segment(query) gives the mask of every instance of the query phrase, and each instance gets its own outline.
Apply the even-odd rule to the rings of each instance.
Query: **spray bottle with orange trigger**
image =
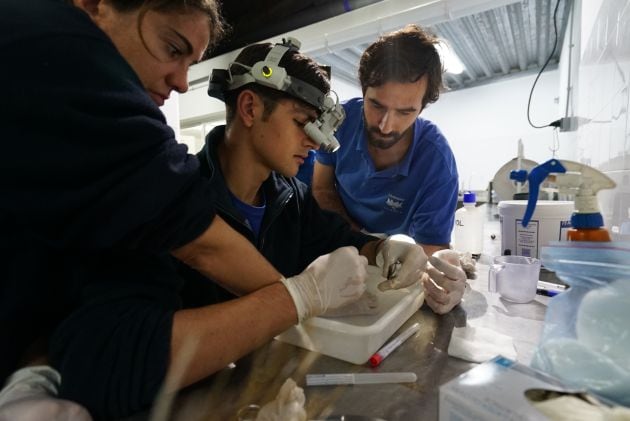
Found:
[[[528,175],[526,170],[511,171],[510,178],[520,182],[529,181],[529,198],[522,224],[526,227],[534,212],[540,188],[540,184],[552,174],[556,175],[554,182],[558,187],[559,193],[575,194],[575,210],[571,218],[572,229],[567,232],[567,240],[572,241],[612,241],[609,232],[605,229],[602,215],[599,210],[596,195],[599,190],[612,188],[616,186],[615,182],[603,173],[587,165],[572,161],[552,159],[532,169]]]

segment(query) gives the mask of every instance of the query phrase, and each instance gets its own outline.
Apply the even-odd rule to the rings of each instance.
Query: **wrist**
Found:
[[[379,266],[378,262],[378,258],[379,254],[381,254],[385,239],[380,239],[372,242],[373,252],[373,259],[369,262],[372,266],[373,265]],[[382,258],[381,256],[381,260],[382,262]]]
[[[320,294],[317,287],[317,282],[310,272],[307,270],[302,273],[289,278],[281,278],[280,281],[286,288],[294,303],[296,310],[298,324],[311,317],[319,315],[323,312]]]
[[[303,319],[303,315],[305,311],[304,307],[299,296],[299,295],[294,287],[293,279],[289,278],[281,277],[279,281],[283,284],[293,303],[295,309],[296,315],[297,324],[301,323]]]

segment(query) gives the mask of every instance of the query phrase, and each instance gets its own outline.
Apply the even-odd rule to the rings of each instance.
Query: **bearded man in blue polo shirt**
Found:
[[[313,176],[313,192],[321,207],[341,213],[356,229],[374,233],[406,234],[422,245],[427,256],[449,247],[457,200],[458,176],[455,160],[449,145],[436,125],[418,116],[427,104],[437,101],[442,85],[442,63],[435,47],[439,40],[413,24],[403,29],[384,35],[366,49],[360,60],[359,73],[363,97],[350,100],[344,104],[346,119],[337,132],[341,147],[334,153],[318,151]],[[466,282],[443,277],[443,282],[426,279],[427,302],[438,313],[447,312],[460,302]]]

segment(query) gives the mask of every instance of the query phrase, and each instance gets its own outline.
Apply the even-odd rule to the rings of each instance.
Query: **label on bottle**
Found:
[[[522,219],[516,219],[515,235],[516,241],[516,255],[527,257],[538,257],[539,231],[539,221],[531,220],[530,221],[527,227],[523,227],[522,223]]]

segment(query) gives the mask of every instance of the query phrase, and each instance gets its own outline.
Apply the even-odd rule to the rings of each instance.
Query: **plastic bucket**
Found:
[[[566,233],[571,227],[570,219],[574,209],[574,203],[570,201],[551,201],[539,200],[532,217],[527,227],[523,227],[522,221],[527,205],[527,200],[500,201],[498,207],[501,230],[501,254],[507,254],[539,258],[541,247],[548,245],[552,241],[566,241]]]

